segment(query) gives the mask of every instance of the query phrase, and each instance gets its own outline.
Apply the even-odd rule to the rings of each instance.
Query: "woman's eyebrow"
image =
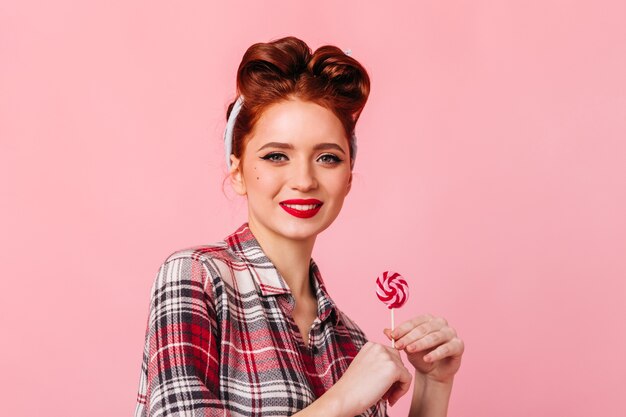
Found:
[[[323,150],[332,149],[337,150],[344,154],[345,154],[345,152],[338,144],[334,143],[319,143],[321,144],[317,144],[314,148],[314,150]]]
[[[269,142],[260,147],[257,151],[260,151],[267,148],[292,149],[294,149],[293,145],[289,143],[275,142]],[[333,149],[338,151],[345,155],[345,151],[336,143],[320,143],[315,145],[313,149],[317,151],[318,150],[324,150]]]
[[[257,150],[260,151],[267,148],[271,148],[290,149],[294,149],[293,145],[289,144],[290,143],[273,142],[269,142],[264,145]]]

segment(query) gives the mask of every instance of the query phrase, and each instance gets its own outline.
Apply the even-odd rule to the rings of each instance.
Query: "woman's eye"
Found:
[[[342,160],[342,159],[333,154],[322,154],[317,160],[325,164],[337,164],[343,161]]]
[[[286,161],[288,160],[287,156],[281,153],[273,152],[262,157],[262,159],[267,160],[273,162],[281,162]]]

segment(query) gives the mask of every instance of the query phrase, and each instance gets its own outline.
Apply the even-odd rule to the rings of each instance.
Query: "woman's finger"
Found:
[[[447,321],[442,318],[437,317],[419,325],[399,338],[396,339],[396,346],[398,349],[402,349],[409,344],[426,336],[435,332],[439,331],[443,328],[447,327]]]
[[[383,397],[392,405],[408,391],[410,387],[412,379],[412,376],[405,366],[398,350],[385,345],[385,349],[394,363],[399,373],[398,378],[387,391]]]
[[[392,332],[392,338],[397,340],[415,328],[430,321],[435,317],[429,314],[424,314],[404,322],[395,327]]]
[[[434,362],[449,357],[461,356],[464,350],[464,344],[462,340],[458,338],[454,338],[448,342],[441,345],[432,351],[427,354],[423,358],[425,362]]]
[[[399,378],[390,388],[385,395],[391,407],[406,393],[407,393],[411,385],[412,377],[409,371],[402,365],[401,368],[401,372]]]
[[[414,338],[406,343],[402,343],[402,346],[406,346],[406,352],[415,352],[433,348],[446,343],[454,339],[457,335],[455,329],[448,327],[444,327],[440,329],[427,334],[419,338]]]

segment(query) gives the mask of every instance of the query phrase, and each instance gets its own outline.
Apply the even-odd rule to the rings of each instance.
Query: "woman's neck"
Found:
[[[305,240],[295,240],[285,238],[276,234],[264,227],[259,225],[250,219],[249,224],[250,229],[266,255],[274,265],[289,287],[295,299],[310,298],[313,294],[309,278],[310,264],[311,256],[315,240],[315,236]]]

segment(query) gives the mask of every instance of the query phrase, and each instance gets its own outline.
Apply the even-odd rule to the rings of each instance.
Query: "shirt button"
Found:
[[[311,351],[315,356],[318,352],[318,348],[315,346],[314,345],[311,349]]]

